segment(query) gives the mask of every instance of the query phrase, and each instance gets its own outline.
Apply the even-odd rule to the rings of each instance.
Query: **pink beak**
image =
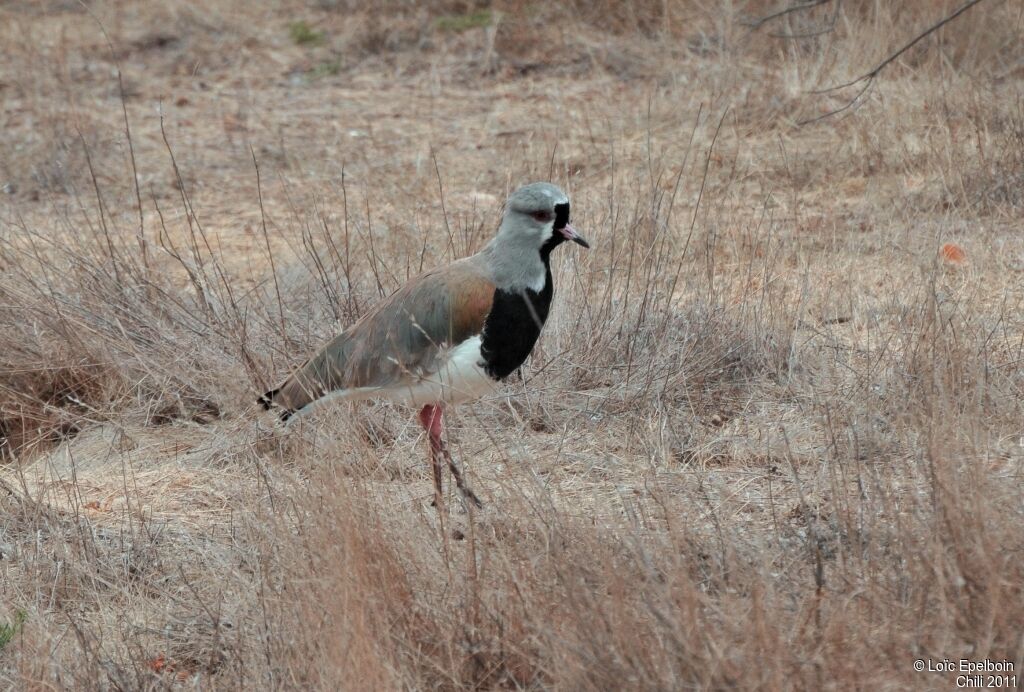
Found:
[[[584,247],[589,249],[590,247],[589,243],[576,230],[571,224],[565,224],[567,225],[558,231],[568,240],[575,242]]]

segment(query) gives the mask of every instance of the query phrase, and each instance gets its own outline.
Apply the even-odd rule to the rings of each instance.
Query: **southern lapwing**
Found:
[[[419,408],[418,419],[428,435],[437,507],[442,505],[442,456],[462,494],[480,507],[480,501],[467,486],[443,439],[443,410],[446,405],[483,396],[518,368],[530,353],[547,318],[553,294],[550,253],[567,239],[589,248],[587,241],[570,225],[570,203],[565,193],[553,184],[540,182],[521,187],[508,198],[496,236],[478,253],[416,277],[379,304],[303,364],[277,388],[267,392],[257,400],[265,409],[277,408],[282,421],[306,412],[318,401],[336,398],[350,399],[383,398]]]

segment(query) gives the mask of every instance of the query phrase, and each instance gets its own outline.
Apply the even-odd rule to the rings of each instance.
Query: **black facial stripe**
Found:
[[[524,362],[536,343],[549,312],[553,291],[551,272],[547,269],[544,287],[539,293],[533,290],[511,291],[496,289],[491,310],[485,321],[481,349],[485,372],[494,380],[502,380],[517,369]]]
[[[554,208],[555,212],[554,230],[559,230],[565,227],[569,223],[570,209],[570,205],[567,201],[566,203],[556,204]]]

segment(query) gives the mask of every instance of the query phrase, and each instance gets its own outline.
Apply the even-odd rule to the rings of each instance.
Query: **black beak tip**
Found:
[[[581,236],[577,236],[573,238],[573,241],[585,248],[590,249],[591,247],[589,243]]]

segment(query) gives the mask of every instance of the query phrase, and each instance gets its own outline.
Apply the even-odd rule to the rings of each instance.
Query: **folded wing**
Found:
[[[495,285],[481,275],[470,258],[420,276],[380,303],[347,330],[329,342],[278,387],[264,394],[258,401],[265,408],[280,407],[283,420],[327,394],[390,388],[410,384],[437,371],[447,350],[480,333],[494,297]]]

